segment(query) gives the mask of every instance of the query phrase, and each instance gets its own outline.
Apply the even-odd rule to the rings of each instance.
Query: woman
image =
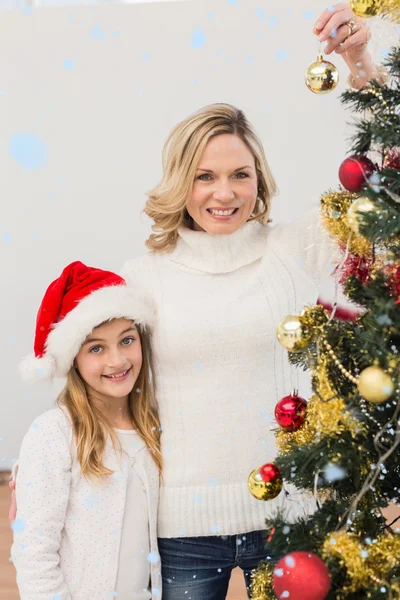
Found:
[[[293,226],[272,228],[267,223],[275,185],[260,142],[242,113],[230,105],[216,104],[202,109],[175,127],[164,148],[164,175],[160,184],[150,192],[145,211],[155,224],[147,244],[152,254],[126,263],[122,276],[147,292],[155,306],[157,320],[152,337],[161,423],[164,476],[159,509],[159,545],[162,563],[164,600],[218,600],[225,598],[232,568],[238,565],[243,569],[249,585],[249,573],[267,554],[263,532],[265,517],[281,508],[289,520],[313,509],[312,503],[289,485],[276,500],[262,503],[252,498],[247,489],[247,476],[254,467],[273,460],[277,452],[270,426],[276,402],[291,391],[293,383],[285,352],[276,342],[276,326],[285,315],[299,313],[305,304],[315,302],[321,277],[325,274],[332,252],[315,218]],[[353,85],[360,87],[373,77],[373,65],[366,48],[369,36],[362,20],[354,19],[347,5],[341,4],[324,12],[315,26],[320,39],[329,39],[326,51],[342,54],[351,69]]]
[[[231,570],[238,565],[244,570],[247,586],[250,572],[268,554],[263,533],[265,517],[281,507],[289,520],[314,508],[308,499],[289,486],[275,501],[260,502],[251,497],[247,489],[247,476],[252,469],[275,458],[276,450],[270,424],[276,402],[294,387],[285,351],[276,344],[275,327],[285,315],[299,312],[305,303],[316,301],[319,280],[325,272],[331,252],[315,218],[291,227],[269,227],[268,216],[276,187],[260,142],[242,113],[232,106],[220,104],[207,107],[176,126],[164,147],[164,174],[161,183],[150,193],[145,212],[154,220],[154,233],[146,243],[153,253],[125,264],[122,276],[148,294],[157,315],[152,337],[156,378],[156,390],[162,426],[163,482],[161,490],[158,533],[162,567],[164,600],[220,600],[226,597]],[[324,52],[341,54],[351,70],[353,87],[361,87],[377,75],[366,48],[370,33],[361,20],[354,17],[346,4],[338,4],[322,13],[314,31],[327,45]]]

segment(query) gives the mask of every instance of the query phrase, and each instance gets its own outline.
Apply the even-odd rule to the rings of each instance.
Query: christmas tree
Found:
[[[326,192],[321,199],[321,213],[326,228],[342,251],[339,278],[347,297],[359,307],[358,315],[347,321],[336,318],[335,307],[330,311],[319,305],[305,308],[301,315],[285,317],[278,329],[278,339],[289,351],[290,363],[311,372],[313,394],[308,403],[294,394],[281,400],[274,411],[278,425],[276,436],[280,453],[275,462],[256,469],[249,477],[249,488],[257,498],[267,501],[279,493],[284,479],[313,494],[318,507],[315,513],[290,525],[279,515],[267,522],[268,550],[272,555],[284,557],[276,564],[262,563],[253,575],[252,600],[287,598],[291,600],[323,600],[400,599],[400,520],[387,523],[381,511],[391,503],[400,503],[400,144],[400,47],[392,50],[384,63],[390,76],[385,84],[374,81],[360,90],[348,90],[342,96],[342,102],[358,113],[350,156],[341,165],[339,175],[343,188]]]

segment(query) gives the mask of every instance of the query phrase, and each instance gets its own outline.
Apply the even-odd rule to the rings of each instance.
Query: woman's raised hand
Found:
[[[327,42],[323,52],[328,55],[334,52],[341,54],[346,53],[348,59],[358,60],[362,59],[367,51],[367,45],[371,35],[370,30],[366,25],[365,20],[355,15],[348,4],[344,3],[338,3],[326,9],[317,20],[314,27],[314,31],[321,42]]]
[[[353,87],[360,88],[364,86],[372,79],[384,78],[384,74],[374,64],[367,47],[371,36],[370,30],[367,26],[365,20],[355,15],[347,3],[338,3],[326,9],[317,20],[314,27],[314,32],[321,42],[326,42],[324,53],[328,55],[334,52],[342,56],[347,64],[352,76],[351,83]]]

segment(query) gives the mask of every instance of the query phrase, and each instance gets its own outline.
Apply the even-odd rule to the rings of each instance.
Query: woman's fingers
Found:
[[[16,498],[16,496],[15,492],[13,489],[11,496],[11,504],[9,509],[9,513],[8,517],[11,525],[16,518],[17,509]]]
[[[329,39],[326,44],[324,48],[324,53],[329,54],[338,48],[349,36],[350,31],[348,25],[342,25],[336,30],[336,34]]]
[[[351,10],[348,8],[333,14],[325,26],[320,32],[318,36],[319,40],[323,42],[324,41],[330,39],[335,39],[339,28],[353,18],[354,16]]]
[[[341,54],[350,50],[365,47],[369,41],[370,35],[370,31],[365,25],[364,19],[354,15],[348,4],[343,3],[339,3],[325,10],[317,21],[314,30],[321,42],[327,41],[323,52],[328,55],[335,51],[336,53]],[[356,25],[352,32],[352,28],[346,24],[350,21]]]
[[[335,51],[336,53],[341,54],[347,51],[353,50],[358,47],[366,46],[368,42],[371,37],[371,33],[369,28],[365,27],[352,35],[341,44]]]
[[[322,32],[325,27],[330,19],[339,12],[349,8],[348,4],[344,3],[338,3],[326,9],[320,16],[317,20],[314,27],[314,32],[318,34]]]

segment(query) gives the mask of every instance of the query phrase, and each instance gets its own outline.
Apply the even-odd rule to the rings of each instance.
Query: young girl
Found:
[[[159,420],[153,403],[150,360],[143,326],[151,322],[151,310],[119,276],[75,262],[65,268],[61,275],[47,290],[38,313],[34,348],[35,356],[24,360],[22,367],[23,375],[37,379],[67,376],[66,384],[57,400],[57,406],[36,419],[23,440],[18,466],[17,483],[17,516],[13,523],[14,537],[12,552],[21,600],[106,600],[116,597],[120,600],[161,600],[161,581],[156,532],[159,478],[161,467]]]

